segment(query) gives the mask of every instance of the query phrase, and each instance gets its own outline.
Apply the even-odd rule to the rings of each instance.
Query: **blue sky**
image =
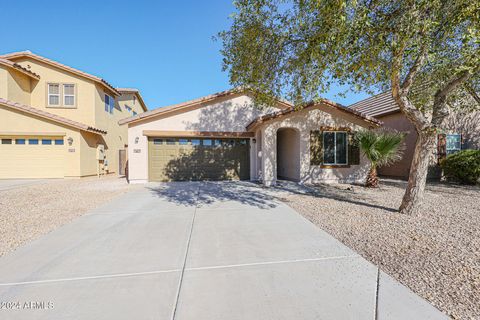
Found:
[[[229,26],[229,15],[235,10],[230,0],[217,0],[199,1],[189,0],[167,1],[98,1],[84,0],[73,3],[69,1],[30,1],[2,0],[2,27],[0,31],[1,46],[0,53],[27,50],[101,77],[118,87],[134,87],[140,90],[150,109],[181,102],[231,88],[227,73],[221,71],[220,43],[212,41],[212,37]],[[325,97],[347,105],[367,97],[366,94],[350,94],[345,98],[336,97],[337,88],[333,88]]]

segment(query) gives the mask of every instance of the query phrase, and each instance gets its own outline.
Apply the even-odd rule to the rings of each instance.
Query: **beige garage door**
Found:
[[[209,139],[201,138],[197,139],[177,138],[149,138],[149,181],[187,181],[210,180],[244,180],[249,179],[250,175],[249,139]]]
[[[0,179],[31,178],[64,178],[65,154],[64,143],[63,137],[0,137]]]

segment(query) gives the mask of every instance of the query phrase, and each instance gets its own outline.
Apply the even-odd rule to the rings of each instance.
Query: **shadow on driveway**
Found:
[[[162,199],[179,205],[190,206],[198,206],[209,205],[218,202],[222,202],[231,201],[240,204],[257,208],[264,209],[274,208],[278,205],[275,195],[264,191],[267,189],[261,187],[261,185],[245,181],[223,181],[221,182],[174,182],[154,184],[147,186],[151,193]]]

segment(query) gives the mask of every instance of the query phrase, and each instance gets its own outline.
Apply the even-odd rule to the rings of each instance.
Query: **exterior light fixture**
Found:
[[[256,142],[256,139],[254,139],[256,138],[252,139],[252,141],[255,145]]]
[[[135,144],[138,144],[139,140],[139,137],[136,137],[135,140]]]
[[[73,143],[73,138],[71,137],[70,136],[67,140],[68,144],[71,146]]]

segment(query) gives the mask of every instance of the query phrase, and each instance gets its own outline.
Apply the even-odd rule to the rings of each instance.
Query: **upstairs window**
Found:
[[[64,106],[75,106],[76,101],[75,100],[75,85],[73,84],[64,84],[63,87],[63,102]]]
[[[48,105],[53,106],[59,106],[60,104],[60,85],[58,84],[48,84]]]
[[[114,98],[106,94],[105,95],[105,111],[111,114],[113,114],[114,105],[115,101]]]
[[[348,147],[347,138],[347,132],[341,132],[327,131],[323,133],[323,164],[330,165],[347,165],[347,151]]]

